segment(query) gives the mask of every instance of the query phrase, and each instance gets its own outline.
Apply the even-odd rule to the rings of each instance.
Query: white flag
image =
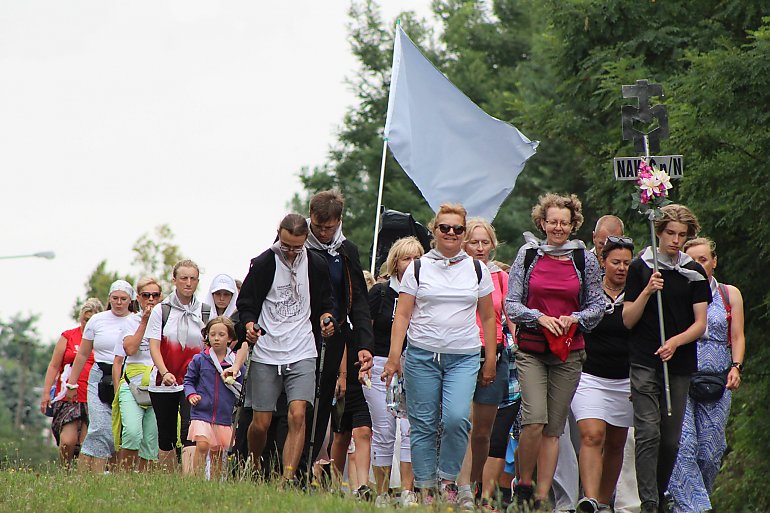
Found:
[[[488,115],[457,88],[425,58],[399,25],[397,25],[385,134],[393,155],[435,211],[443,202],[458,202],[463,204],[471,216],[480,216],[492,221],[504,200],[511,192],[526,162],[535,152],[539,142],[531,141],[513,126]]]

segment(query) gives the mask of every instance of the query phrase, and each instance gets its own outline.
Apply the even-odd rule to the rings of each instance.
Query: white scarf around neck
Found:
[[[300,297],[299,284],[297,278],[297,272],[301,263],[307,258],[306,249],[304,248],[299,252],[297,253],[293,262],[289,261],[284,253],[280,248],[281,244],[280,240],[274,243],[271,247],[271,249],[275,254],[282,265],[289,271],[292,296],[293,300],[298,301]]]
[[[182,304],[178,297],[176,290],[164,301],[170,305],[172,309],[180,310],[182,314],[177,323],[177,339],[182,348],[186,348],[189,332],[189,326],[191,321],[196,322],[196,327],[200,327],[203,323],[199,312],[201,304],[193,294],[190,303],[186,305]]]
[[[340,221],[334,235],[328,244],[321,243],[313,233],[310,227],[308,235],[305,245],[312,249],[327,251],[332,257],[337,256],[339,248],[346,239],[342,231],[342,221]],[[306,220],[309,228],[311,223],[309,218]]]
[[[424,258],[435,261],[440,268],[449,268],[451,265],[470,257],[464,250],[460,250],[460,252],[454,256],[450,257],[447,257],[434,248],[424,255]]]
[[[686,268],[682,266],[694,261],[689,255],[680,251],[678,254],[678,260],[675,261],[664,253],[657,251],[657,260],[659,270],[672,270],[677,272],[688,279],[689,282],[706,280],[706,277],[697,271]],[[650,269],[654,269],[654,261],[652,248],[648,246],[645,250],[641,257],[643,261]]]
[[[585,249],[586,247],[583,241],[575,239],[568,240],[563,244],[558,246],[547,244],[546,241],[538,239],[535,235],[530,232],[524,232],[525,246],[536,250],[540,256],[547,255],[556,257],[568,255],[577,249]]]

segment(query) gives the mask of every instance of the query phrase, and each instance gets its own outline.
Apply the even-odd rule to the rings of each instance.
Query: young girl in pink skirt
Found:
[[[209,321],[203,331],[203,337],[207,346],[205,350],[193,357],[184,379],[185,396],[191,405],[191,422],[187,439],[196,443],[195,466],[197,472],[204,472],[207,455],[211,461],[210,476],[219,476],[223,454],[229,448],[232,438],[232,412],[242,384],[242,377],[239,369],[232,368],[236,355],[227,347],[237,338],[233,322],[227,317],[219,316]]]

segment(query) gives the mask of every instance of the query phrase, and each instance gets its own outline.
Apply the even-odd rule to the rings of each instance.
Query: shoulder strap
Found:
[[[164,329],[170,315],[171,307],[170,305],[166,303],[162,303],[161,305],[162,317],[161,337],[162,337]]]
[[[585,249],[575,249],[573,252],[574,262],[576,267],[580,274],[581,279],[581,283],[585,283]]]
[[[419,277],[421,264],[421,260],[418,258],[413,261],[414,270],[414,274],[416,281],[417,285],[419,286],[420,281]]]
[[[718,286],[718,292],[723,302],[726,311],[727,329],[727,344],[729,348],[732,342],[731,335],[731,322],[732,320],[731,307],[729,299],[729,293],[726,285],[719,283]]]
[[[201,315],[203,324],[206,325],[208,322],[210,317],[211,311],[211,306],[205,303],[202,303],[201,308]]]
[[[481,265],[479,260],[473,259],[475,270],[477,277],[477,283],[480,284],[482,277],[482,272]]]
[[[525,257],[523,265],[525,276],[528,270],[535,258],[537,254],[537,249],[531,248],[526,250]]]
[[[388,287],[386,284],[377,284],[380,288],[380,302],[378,310],[378,316],[382,314],[383,307],[384,305],[384,301],[386,296],[386,292]]]
[[[501,293],[502,293],[503,289],[503,283],[502,272],[496,272],[497,278]]]

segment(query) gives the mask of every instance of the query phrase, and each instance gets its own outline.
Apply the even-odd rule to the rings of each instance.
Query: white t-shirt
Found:
[[[182,382],[188,365],[193,356],[203,350],[203,343],[201,330],[204,326],[201,316],[202,303],[199,303],[196,313],[200,322],[195,322],[191,319],[188,324],[186,344],[182,346],[178,339],[178,324],[183,312],[176,308],[171,307],[165,327],[162,326],[162,303],[154,306],[145,331],[145,338],[150,339],[161,340],[161,351],[166,368],[176,376],[177,386],[156,385],[157,368],[152,371],[149,391],[155,392],[177,392],[183,390]]]
[[[260,337],[254,347],[251,361],[274,365],[280,365],[292,363],[317,356],[316,347],[310,317],[310,293],[308,273],[308,258],[306,254],[298,265],[296,275],[300,298],[295,299],[291,289],[290,272],[280,261],[276,254],[276,271],[272,285],[263,304],[260,316],[257,324],[265,330],[266,334]]]
[[[489,271],[485,265],[481,265],[482,276],[479,284],[472,258],[466,258],[456,264],[445,267],[443,262],[421,257],[420,282],[418,287],[414,274],[414,265],[410,264],[400,282],[400,292],[416,296],[415,305],[407,332],[408,343],[413,346],[436,353],[471,354],[480,350],[480,333],[476,320],[478,298],[491,294],[494,288]]]
[[[93,341],[94,358],[96,362],[112,364],[114,360],[114,349],[117,341],[122,340],[122,334],[125,326],[129,321],[131,314],[123,317],[119,317],[113,314],[112,311],[105,311],[93,315],[86,325],[81,338]]]
[[[129,316],[129,320],[125,325],[123,334],[121,338],[116,344],[114,350],[115,356],[124,357],[124,365],[135,364],[139,364],[147,366],[153,366],[153,362],[149,350],[149,338],[145,335],[140,343],[137,353],[131,356],[127,356],[125,352],[123,342],[126,337],[134,335],[141,322],[142,313],[135,313]],[[138,375],[131,379],[131,381],[141,381],[142,376]]]

